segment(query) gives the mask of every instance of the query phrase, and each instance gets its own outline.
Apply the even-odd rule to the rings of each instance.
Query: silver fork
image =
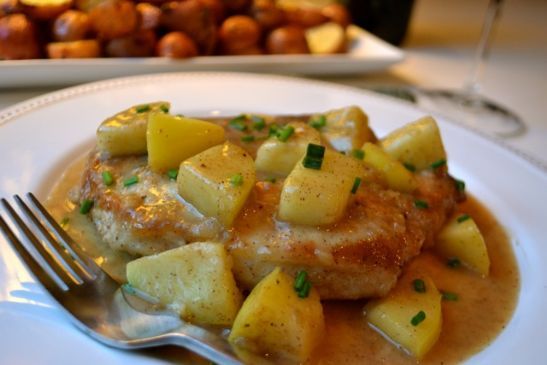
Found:
[[[52,217],[32,193],[28,193],[27,198],[33,204],[26,204],[18,195],[14,196],[16,203],[41,234],[42,242],[6,199],[1,199],[2,204],[22,237],[26,238],[28,249],[10,227],[4,218],[0,215],[0,230],[27,267],[66,313],[75,326],[94,339],[109,346],[122,349],[139,349],[167,345],[176,345],[187,349],[219,364],[243,365],[236,357],[225,339],[221,336],[205,329],[181,321],[177,316],[166,314],[151,315],[134,310],[125,299],[129,294],[121,290],[119,285],[86,256]]]

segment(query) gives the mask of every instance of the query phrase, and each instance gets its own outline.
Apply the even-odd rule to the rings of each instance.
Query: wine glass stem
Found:
[[[486,61],[489,55],[489,51],[492,39],[492,28],[501,12],[501,7],[503,0],[490,0],[484,21],[479,42],[477,46],[469,75],[464,87],[464,91],[470,96],[474,96],[479,92],[480,86],[480,82]]]

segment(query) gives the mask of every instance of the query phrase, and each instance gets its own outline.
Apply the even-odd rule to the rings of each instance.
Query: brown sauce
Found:
[[[458,211],[473,216],[485,239],[491,262],[490,275],[484,278],[463,267],[455,269],[447,267],[446,262],[431,251],[424,252],[410,264],[419,266],[433,277],[438,289],[458,293],[458,301],[442,301],[443,324],[441,336],[431,351],[419,362],[395,346],[368,326],[363,313],[364,301],[341,301],[323,302],[327,328],[326,338],[315,352],[310,364],[332,364],[452,364],[461,362],[488,346],[505,327],[510,319],[516,305],[519,289],[519,276],[517,264],[507,234],[491,213],[475,199],[469,197],[466,202],[460,205]],[[86,157],[71,165],[52,191],[46,204],[54,217],[60,221],[69,218],[65,228],[68,232],[96,262],[114,277],[121,281],[125,279],[125,265],[132,257],[109,248],[100,238],[88,217],[80,214],[75,206],[68,198],[72,189],[80,187],[80,177]],[[162,349],[144,352],[146,356],[167,358],[171,361],[186,363],[196,363],[196,356],[179,349]]]

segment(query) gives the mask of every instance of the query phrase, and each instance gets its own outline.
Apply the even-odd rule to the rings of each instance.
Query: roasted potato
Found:
[[[317,26],[326,22],[327,22],[328,18],[324,15],[319,7],[315,7],[305,6],[307,7],[289,8],[285,10],[286,14],[286,18],[288,23],[300,26],[306,28]]]
[[[215,24],[219,24],[224,20],[226,11],[224,3],[222,0],[199,0],[212,14],[215,20]]]
[[[62,13],[71,8],[72,4],[73,4],[72,0],[19,0],[23,12],[33,19],[42,20],[50,20],[54,19]]]
[[[306,29],[305,35],[311,54],[333,54],[345,52],[347,47],[347,39],[345,29],[340,24],[333,22],[328,22],[321,25]]]
[[[35,28],[32,22],[23,14],[11,14],[0,19],[0,59],[14,60],[17,59],[27,59],[38,58],[40,54]]]
[[[165,4],[161,7],[162,13],[160,17],[160,24],[170,30],[184,32],[195,41],[201,54],[210,54],[214,51],[216,43],[217,31],[214,16],[206,6],[198,0],[187,0],[183,2],[173,1]]]
[[[137,29],[139,21],[139,15],[133,2],[126,0],[106,0],[93,7],[89,13],[90,18],[93,30],[95,31],[100,39],[108,40],[127,36],[131,34]]]
[[[153,30],[157,28],[159,24],[160,19],[161,11],[158,7],[149,3],[140,3],[135,6],[140,16],[140,29],[149,30]]]
[[[141,30],[131,35],[126,37],[113,39],[108,41],[105,46],[105,55],[111,57],[150,57],[155,54],[156,38],[155,32],[151,30]]]
[[[239,12],[243,12],[251,5],[252,1],[253,0],[223,0],[223,2],[227,10],[232,13]]]
[[[182,32],[175,32],[177,31],[168,33],[161,38],[158,43],[156,49],[156,54],[161,57],[178,58],[184,58],[193,57],[198,55],[198,49],[196,44],[193,39],[192,39]]]
[[[286,19],[285,12],[280,8],[276,6],[275,1],[271,0],[256,0],[253,5],[250,11],[251,16],[255,19],[264,30],[270,30],[280,26],[285,23]]]
[[[228,51],[236,51],[244,49],[248,49],[257,45],[261,35],[261,29],[259,24],[255,20],[248,16],[242,15],[235,15],[226,19],[222,24],[219,30],[219,39],[222,49]]]
[[[47,53],[48,57],[53,59],[72,58],[98,58],[101,54],[101,50],[99,42],[96,40],[77,40],[79,41],[61,42],[55,42],[47,44]]]
[[[0,0],[0,18],[4,17],[4,16],[12,14],[21,12],[19,0]]]
[[[322,8],[321,12],[329,21],[334,22],[345,28],[346,27],[351,24],[351,17],[346,7],[339,3],[332,3]]]
[[[306,54],[310,53],[306,38],[304,29],[302,27],[291,25],[287,25],[273,30],[268,36],[266,40],[266,52],[272,54]]]
[[[82,11],[87,12],[91,11],[91,9],[100,3],[104,1],[105,0],[74,0],[75,8]]]
[[[55,40],[61,42],[73,41],[85,39],[91,29],[91,24],[89,16],[84,12],[76,10],[67,10],[58,17],[55,20],[52,31]]]

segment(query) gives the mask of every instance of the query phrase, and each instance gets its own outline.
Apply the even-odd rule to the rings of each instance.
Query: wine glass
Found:
[[[480,81],[488,56],[492,38],[492,29],[500,14],[503,0],[490,0],[484,21],[479,42],[476,48],[468,78],[461,90],[412,88],[407,90],[411,95],[405,94],[405,90],[392,90],[401,96],[412,99],[412,101],[430,111],[443,115],[477,130],[500,137],[506,138],[518,136],[526,131],[526,126],[518,115],[506,108],[480,94]]]

